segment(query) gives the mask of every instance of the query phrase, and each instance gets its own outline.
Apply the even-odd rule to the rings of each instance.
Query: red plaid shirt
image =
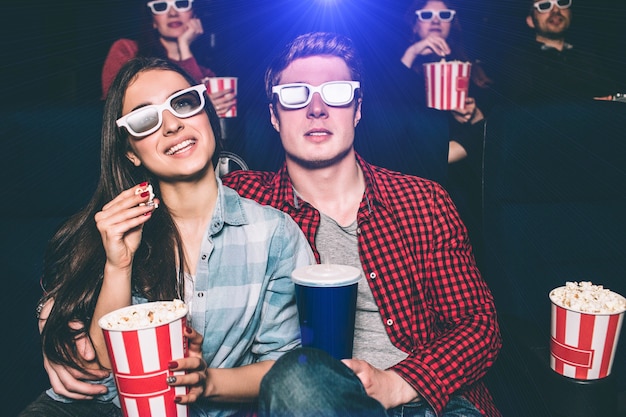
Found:
[[[357,156],[365,177],[366,190],[358,212],[358,240],[360,259],[391,342],[410,356],[391,368],[412,385],[429,402],[439,416],[452,395],[463,395],[486,416],[500,416],[487,389],[480,380],[494,361],[501,346],[501,341],[493,299],[475,264],[466,230],[449,197],[441,186],[431,181],[390,171],[367,163]],[[278,173],[246,171],[236,171],[222,178],[224,184],[237,190],[243,196],[282,210],[293,217],[309,240],[319,262],[319,254],[315,247],[315,235],[320,223],[320,213],[309,204],[295,196],[285,165]]]

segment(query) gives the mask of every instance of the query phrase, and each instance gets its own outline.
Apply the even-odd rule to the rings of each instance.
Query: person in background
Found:
[[[573,45],[567,40],[570,33],[573,20],[573,0],[530,0],[528,13],[525,19],[527,25],[532,31],[531,39],[519,47],[509,49],[509,53],[501,68],[501,74],[498,81],[499,91],[505,103],[525,104],[610,97],[618,91],[616,82],[610,77],[598,55],[588,48]]]
[[[202,48],[203,23],[194,10],[194,0],[154,0],[146,2],[139,0],[140,16],[138,40],[120,39],[114,42],[109,51],[104,63],[102,71],[102,99],[106,99],[107,94],[113,79],[119,70],[127,61],[136,56],[157,57],[168,59],[182,68],[198,83],[202,82],[207,77],[215,76],[214,72],[201,64],[203,56],[207,54],[207,48]],[[236,93],[230,89],[209,96],[216,110],[220,114],[231,107],[236,103]]]
[[[40,325],[45,365],[52,387],[22,412],[19,416],[122,416],[102,332],[97,323],[102,316],[121,307],[149,301],[183,299],[188,305],[192,356],[171,362],[171,370],[186,370],[190,374],[167,378],[167,384],[190,386],[189,394],[175,399],[183,404],[193,402],[191,416],[230,416],[251,407],[259,391],[261,378],[279,356],[301,344],[291,271],[314,261],[312,250],[297,224],[285,213],[242,197],[221,183],[214,173],[220,133],[216,111],[205,97],[206,88],[168,60],[139,57],[126,62],[113,81],[105,104],[102,135],[101,174],[99,184],[86,208],[68,220],[51,239],[46,255],[43,282],[46,293],[41,300]],[[150,184],[156,197],[151,201]]]
[[[466,51],[459,15],[453,0],[414,0],[405,12],[405,21],[409,30],[409,45],[402,54],[400,62],[411,71],[405,71],[404,88],[413,88],[412,96],[417,97],[422,107],[426,107],[424,64],[443,60],[472,62],[469,91],[464,109],[456,109],[448,112],[449,118],[448,176],[445,186],[456,205],[470,233],[476,255],[480,258],[482,237],[481,192],[483,132],[485,119],[493,104],[491,88],[493,81],[489,78],[478,60],[471,59]]]
[[[470,92],[465,108],[451,111],[451,136],[448,159],[450,163],[456,162],[466,157],[473,146],[471,142],[473,136],[466,127],[476,125],[484,120],[484,114],[474,96],[479,93],[482,97],[486,96],[484,90],[492,84],[492,80],[488,77],[479,63],[469,58],[464,46],[462,31],[457,12],[450,0],[414,0],[405,13],[405,19],[410,30],[409,45],[405,50],[400,60],[405,67],[411,69],[417,76],[413,78],[412,83],[418,86],[416,96],[421,98],[425,107],[425,76],[423,68],[423,64],[442,60],[472,62]]]
[[[364,271],[358,289],[353,358],[338,361],[321,351],[307,348],[297,349],[281,357],[263,379],[259,399],[260,416],[427,416],[500,416],[482,379],[495,360],[502,344],[492,296],[475,263],[467,232],[447,192],[436,182],[370,165],[354,151],[355,129],[361,119],[363,82],[360,58],[350,39],[339,34],[315,32],[302,35],[293,40],[268,68],[265,79],[271,123],[279,134],[286,156],[284,166],[277,172],[236,171],[224,176],[223,181],[243,196],[280,209],[292,216],[301,227],[313,248],[317,261],[355,266]]]

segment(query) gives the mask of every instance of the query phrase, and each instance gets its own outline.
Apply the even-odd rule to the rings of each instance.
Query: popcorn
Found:
[[[110,330],[130,330],[156,326],[169,323],[187,314],[187,307],[183,301],[176,299],[172,301],[164,301],[145,304],[139,304],[120,309],[106,315],[101,319],[100,324],[103,329]]]
[[[155,207],[155,209],[158,208],[158,204],[157,204],[153,201],[155,197],[155,195],[153,191],[153,186],[150,184],[148,184],[145,189],[139,188],[136,189],[135,192],[136,195],[140,194],[144,192],[149,192],[149,199],[147,203],[141,203],[140,205],[156,206]]]
[[[600,285],[595,285],[588,281],[583,281],[579,282],[566,282],[566,285],[555,289],[550,292],[550,300],[561,307],[584,313],[603,314],[612,314],[621,312],[626,310],[626,298]]]

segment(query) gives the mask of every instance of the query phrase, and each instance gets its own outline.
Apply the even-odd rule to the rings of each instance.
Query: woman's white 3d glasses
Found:
[[[168,110],[174,115],[179,118],[187,118],[195,115],[204,109],[205,101],[204,94],[206,87],[203,83],[183,90],[176,93],[167,98],[164,103],[157,105],[150,105],[139,108],[123,116],[116,121],[117,127],[124,127],[133,137],[144,137],[149,135],[156,131],[162,125],[163,117],[163,111]]]
[[[170,7],[174,7],[175,11],[182,12],[189,11],[192,7],[193,0],[158,0],[154,1],[151,1],[146,4],[151,9],[152,13],[156,15],[163,14],[167,13]]]
[[[425,22],[431,21],[436,16],[440,21],[444,22],[448,22],[452,21],[455,15],[456,11],[454,10],[445,9],[443,10],[416,10],[415,13],[420,21]]]

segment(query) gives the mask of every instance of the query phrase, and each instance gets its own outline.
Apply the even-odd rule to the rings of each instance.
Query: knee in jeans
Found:
[[[312,374],[311,368],[317,367],[327,362],[329,358],[332,360],[332,358],[324,352],[319,350],[308,348],[298,348],[281,356],[272,367],[264,379],[270,380],[281,379],[288,377],[293,377],[297,376],[298,380],[301,380]]]

